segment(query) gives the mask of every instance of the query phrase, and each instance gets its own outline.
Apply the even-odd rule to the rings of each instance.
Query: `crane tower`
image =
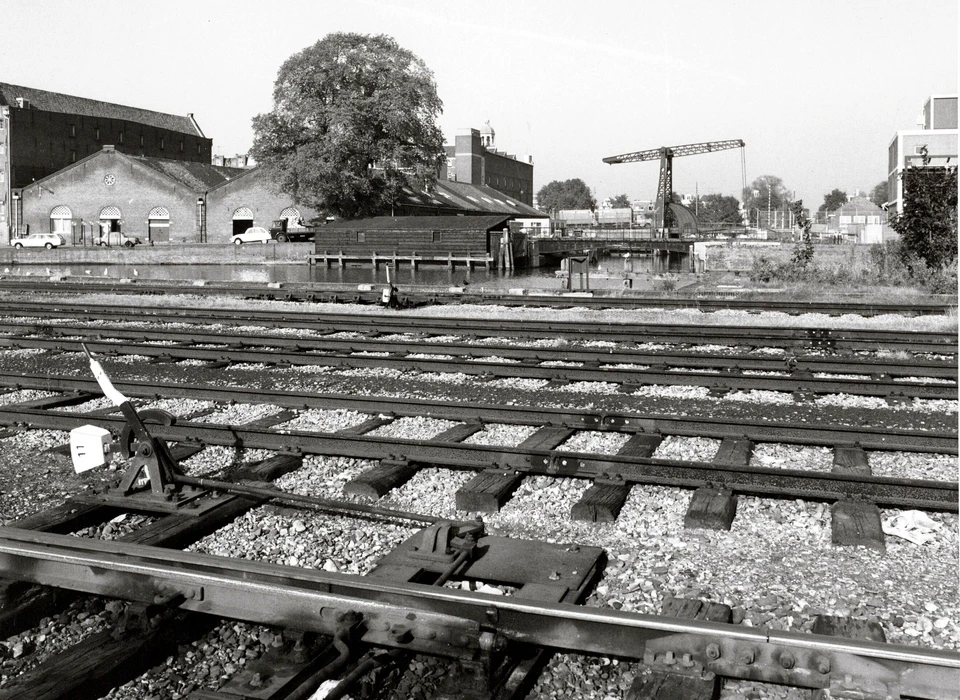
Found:
[[[658,229],[668,229],[672,224],[672,214],[668,206],[672,192],[672,162],[674,157],[686,156],[745,147],[744,140],[730,140],[706,142],[651,149],[603,158],[603,162],[610,164],[622,164],[660,159],[661,164],[655,209],[654,226]]]

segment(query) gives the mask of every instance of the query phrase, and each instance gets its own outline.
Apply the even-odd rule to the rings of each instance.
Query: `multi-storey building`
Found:
[[[100,151],[104,145],[112,145],[119,151],[132,155],[210,164],[213,140],[206,138],[192,114],[180,116],[0,82],[0,243],[7,243],[11,230],[17,230],[21,216],[19,194],[15,191]]]
[[[533,206],[533,164],[531,156],[525,162],[513,155],[497,150],[495,146],[495,132],[488,121],[482,130],[469,128],[461,130],[456,136],[454,145],[445,146],[446,162],[440,173],[440,179],[474,185],[487,186],[529,206]]]
[[[958,95],[933,95],[925,102],[922,114],[918,122],[918,129],[898,131],[887,149],[889,154],[886,208],[890,214],[903,213],[902,171],[907,167],[924,165],[924,158],[928,166],[956,165],[958,154]]]

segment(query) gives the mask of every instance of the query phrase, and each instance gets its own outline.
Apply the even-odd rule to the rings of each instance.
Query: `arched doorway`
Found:
[[[53,208],[50,214],[50,232],[61,235],[68,240],[72,240],[72,211],[68,206],[60,205]]]
[[[109,232],[121,232],[121,212],[119,208],[115,206],[107,206],[102,209],[99,216],[101,234]]]
[[[236,209],[233,215],[233,227],[232,234],[234,235],[245,232],[249,228],[254,225],[252,209],[246,207],[241,207]]]
[[[154,243],[165,243],[169,242],[169,212],[165,207],[159,206],[151,209],[148,219],[148,240]]]

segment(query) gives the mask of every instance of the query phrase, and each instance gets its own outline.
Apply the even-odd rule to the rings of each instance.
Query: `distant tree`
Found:
[[[872,190],[869,198],[871,202],[878,206],[883,206],[888,200],[888,182],[885,180],[877,184]]]
[[[610,204],[612,208],[630,208],[631,204],[627,194],[620,194],[610,199]]]
[[[905,250],[923,260],[929,268],[941,269],[956,260],[958,252],[958,231],[957,222],[958,188],[957,167],[928,167],[929,159],[924,148],[923,152],[924,166],[910,166],[902,172],[904,210],[890,221],[891,227],[899,233]]]
[[[699,202],[699,218],[702,224],[742,224],[743,220],[739,202],[735,197],[718,194],[703,195]]]
[[[280,69],[273,91],[274,109],[253,119],[254,141],[251,152],[280,190],[293,196],[297,202],[347,218],[387,213],[406,187],[422,187],[435,181],[443,151],[443,139],[435,120],[442,110],[433,75],[422,60],[387,36],[335,32],[286,60]]]
[[[804,270],[813,262],[814,256],[814,247],[812,241],[811,231],[813,223],[808,217],[803,207],[802,200],[798,200],[792,205],[797,224],[802,229],[802,233],[800,238],[795,245],[792,256],[792,262],[798,270]]]
[[[846,193],[836,188],[828,194],[824,195],[824,201],[820,206],[817,213],[825,213],[829,214],[839,208],[848,201],[848,197]]]
[[[743,200],[745,209],[748,213],[749,220],[755,224],[759,225],[758,213],[762,213],[762,219],[766,223],[766,212],[782,210],[789,205],[791,198],[790,194],[779,177],[770,175],[765,175],[757,178],[743,190]]]
[[[596,206],[596,201],[592,195],[588,186],[579,178],[562,181],[555,180],[542,187],[537,194],[538,207],[543,211],[549,212],[554,210],[577,209],[587,209],[594,210]]]

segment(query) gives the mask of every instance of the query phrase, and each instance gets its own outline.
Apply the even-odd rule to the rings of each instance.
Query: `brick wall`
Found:
[[[305,222],[319,215],[314,209],[301,205],[295,205],[289,195],[274,192],[272,184],[263,169],[257,168],[234,179],[207,193],[206,204],[206,241],[210,243],[228,243],[233,232],[233,214],[239,207],[247,207],[253,211],[253,225],[269,228],[272,221],[279,218],[282,211],[288,207],[295,206]]]
[[[11,177],[14,187],[20,187],[51,174],[102,149],[103,145],[114,145],[117,150],[134,155],[209,163],[212,156],[212,139],[124,120],[50,112],[42,110],[11,108],[10,113],[10,139]]]
[[[73,225],[79,238],[82,223],[98,225],[101,210],[107,206],[116,206],[121,212],[120,229],[123,233],[148,240],[148,217],[152,208],[162,206],[169,210],[170,222],[169,231],[171,243],[190,243],[198,240],[195,221],[197,193],[184,185],[177,184],[149,167],[110,151],[105,151],[40,183],[22,189],[23,224],[28,225],[30,232],[51,232],[50,214],[55,206],[62,205],[70,207]],[[113,185],[105,184],[106,177],[112,176]],[[72,236],[67,236],[68,244],[72,244]]]

